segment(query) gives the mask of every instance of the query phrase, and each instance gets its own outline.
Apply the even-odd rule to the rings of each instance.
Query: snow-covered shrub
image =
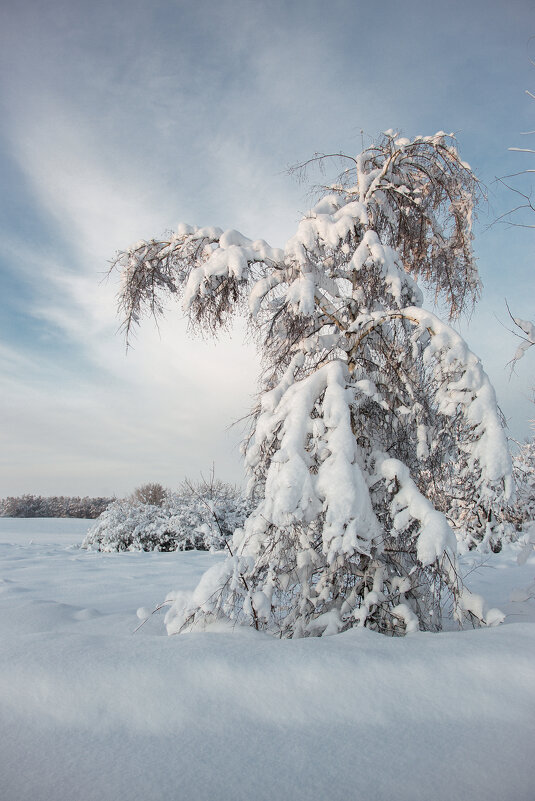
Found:
[[[214,482],[210,485],[202,482],[195,485],[189,483],[184,485],[179,492],[173,493],[168,492],[161,505],[147,504],[130,499],[116,501],[109,506],[88,532],[82,544],[83,548],[105,551],[143,550],[148,551],[202,550],[221,549],[236,527],[243,525],[248,509],[247,503],[238,489],[222,482]]]
[[[535,440],[532,439],[522,445],[518,453],[514,456],[513,463],[513,468],[516,485],[516,498],[513,510],[515,522],[520,526],[531,521],[535,521]]]
[[[104,511],[89,530],[82,544],[82,548],[104,551],[146,550],[173,551],[181,547],[185,549],[196,547],[190,540],[186,541],[174,530],[171,517],[161,506],[138,503],[127,499],[115,501]]]
[[[235,530],[243,525],[247,516],[251,510],[251,502],[237,487],[214,478],[213,474],[208,480],[203,479],[197,482],[185,480],[174,497],[174,508],[179,507],[184,520],[190,520],[189,527],[195,527],[202,536],[202,546],[195,546],[213,550],[219,550],[225,547],[226,542],[231,538]]]
[[[511,517],[511,498],[504,493],[493,491],[482,493],[478,481],[474,481],[465,464],[456,462],[443,465],[440,480],[441,490],[437,499],[437,505],[445,514],[456,536],[460,553],[477,549],[480,553],[500,552],[504,543],[516,540],[517,536],[515,525]]]
[[[253,415],[254,428],[244,450],[255,508],[232,539],[229,559],[206,573],[189,602],[178,599],[167,615],[168,631],[181,631],[223,617],[288,637],[330,634],[360,624],[388,634],[440,627],[444,591],[450,592],[455,618],[491,623],[499,619],[461,584],[456,565],[456,539],[446,514],[476,542],[495,534],[486,524],[511,494],[511,461],[493,388],[480,363],[457,332],[423,307],[423,295],[416,281],[421,279],[448,307],[451,320],[474,302],[481,286],[471,247],[473,207],[479,187],[468,165],[459,159],[453,139],[442,133],[410,141],[389,130],[380,141],[357,156],[339,156],[344,168],[308,213],[284,249],[271,248],[263,239],[251,240],[234,230],[182,225],[166,239],[140,242],[115,258],[123,279],[122,305],[127,333],[144,312],[162,313],[161,292],[183,297],[183,306],[193,325],[213,333],[236,311],[245,311],[266,365],[260,399]],[[450,496],[454,484],[457,507]]]

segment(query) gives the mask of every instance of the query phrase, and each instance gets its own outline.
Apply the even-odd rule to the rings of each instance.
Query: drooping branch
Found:
[[[270,247],[263,240],[251,241],[235,230],[224,231],[218,228],[198,228],[181,224],[177,233],[165,240],[142,241],[116,255],[111,268],[121,270],[122,286],[119,298],[119,308],[123,315],[123,326],[128,340],[132,327],[137,324],[146,312],[158,317],[163,311],[161,296],[166,293],[183,298],[184,309],[191,323],[212,333],[225,324],[229,318],[239,307],[239,301],[248,294],[247,290],[268,272],[276,267],[283,257],[282,251]]]

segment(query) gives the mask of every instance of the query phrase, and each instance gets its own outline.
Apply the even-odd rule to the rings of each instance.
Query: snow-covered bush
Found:
[[[196,482],[185,480],[174,497],[174,509],[180,508],[180,513],[189,528],[195,528],[200,534],[202,538],[202,544],[195,547],[213,550],[219,550],[224,548],[236,529],[242,527],[251,509],[251,502],[240,489],[235,486],[214,478],[213,473],[208,480],[204,479]]]
[[[255,508],[233,538],[228,560],[208,571],[188,602],[178,599],[167,615],[168,632],[181,631],[223,617],[288,637],[329,634],[361,624],[392,635],[419,628],[439,630],[445,590],[449,592],[455,618],[491,623],[498,619],[461,584],[456,566],[456,540],[448,518],[474,542],[501,537],[500,523],[488,526],[511,492],[511,462],[494,391],[480,363],[457,332],[422,307],[423,295],[416,281],[420,279],[448,306],[450,319],[458,316],[478,296],[480,283],[471,248],[473,207],[479,187],[468,165],[459,159],[453,139],[442,133],[410,141],[389,130],[378,143],[357,156],[339,156],[345,168],[302,221],[283,251],[234,231],[183,225],[165,240],[142,241],[115,258],[123,279],[122,306],[127,334],[144,312],[162,313],[161,293],[179,295],[193,325],[210,332],[225,324],[233,312],[245,310],[266,364],[259,403],[254,411],[254,428],[244,450]],[[311,160],[328,166],[323,156]]]
[[[145,504],[126,499],[115,501],[104,511],[89,530],[82,544],[82,548],[109,552],[114,551],[141,550],[173,551],[179,549],[190,549],[196,546],[189,537],[186,541],[181,533],[174,528],[171,516],[160,506]],[[191,531],[193,539],[196,535]]]
[[[185,483],[178,493],[168,492],[160,505],[149,504],[129,499],[116,501],[107,508],[88,532],[82,544],[83,548],[105,551],[143,550],[147,551],[204,550],[220,550],[236,528],[242,525],[249,510],[248,504],[238,489],[222,482],[201,482],[197,484]]]
[[[513,463],[513,468],[516,485],[516,497],[513,511],[515,522],[520,526],[531,521],[535,521],[535,440],[532,439],[522,445],[518,453],[514,456]]]

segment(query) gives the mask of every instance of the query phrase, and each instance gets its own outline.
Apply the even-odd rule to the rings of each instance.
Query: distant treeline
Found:
[[[115,498],[66,497],[62,496],[43,497],[26,494],[19,497],[10,497],[0,500],[0,517],[32,518],[39,517],[62,517],[95,519],[102,513]]]

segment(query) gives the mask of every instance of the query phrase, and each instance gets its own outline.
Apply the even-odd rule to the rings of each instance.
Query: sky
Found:
[[[174,488],[186,477],[196,479],[211,472],[229,482],[243,482],[240,451],[243,423],[257,390],[259,358],[240,323],[216,342],[191,337],[179,306],[171,303],[158,328],[149,319],[142,324],[127,354],[116,310],[118,276],[105,278],[114,253],[141,239],[157,237],[181,222],[235,229],[282,247],[310,205],[309,188],[288,175],[287,168],[317,152],[357,153],[390,127],[410,136],[455,131],[461,154],[487,188],[487,199],[480,207],[474,245],[485,290],[476,311],[458,326],[492,378],[513,439],[521,440],[529,434],[535,355],[528,353],[511,376],[508,364],[516,348],[505,301],[520,318],[534,318],[535,230],[494,221],[517,204],[519,198],[495,179],[534,166],[531,155],[508,150],[531,144],[522,133],[534,130],[535,104],[525,90],[535,91],[535,6],[531,0],[409,1],[315,0],[144,0],[4,1],[0,9],[0,495],[123,495],[152,480]]]

